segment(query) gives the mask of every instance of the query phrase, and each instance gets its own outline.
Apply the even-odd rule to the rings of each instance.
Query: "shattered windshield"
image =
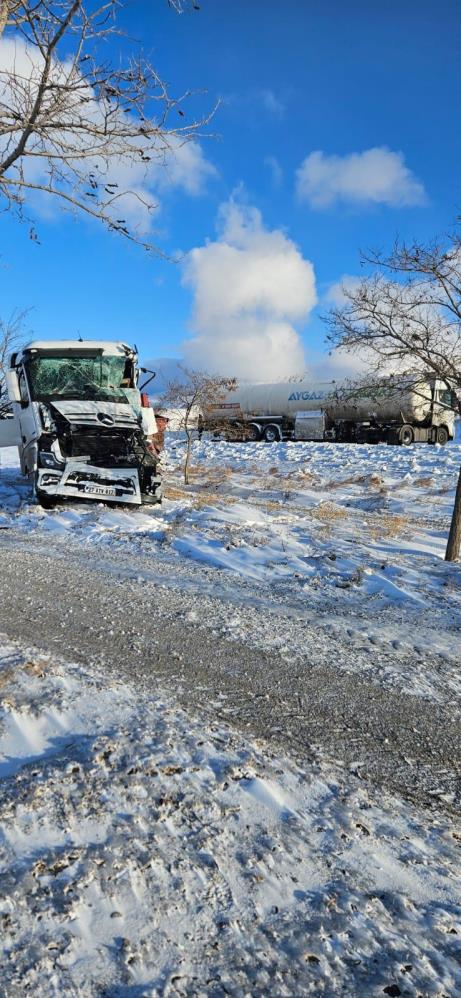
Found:
[[[55,398],[85,400],[110,401],[126,403],[127,399],[122,386],[130,384],[127,375],[127,359],[122,356],[105,356],[101,354],[94,356],[33,356],[27,364],[32,399],[36,401],[44,401]]]

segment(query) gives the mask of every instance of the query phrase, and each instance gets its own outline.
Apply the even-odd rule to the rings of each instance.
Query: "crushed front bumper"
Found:
[[[47,495],[65,498],[86,498],[105,502],[124,503],[141,505],[142,501],[140,489],[138,469],[134,468],[104,468],[96,467],[84,462],[68,461],[63,471],[52,468],[42,468],[38,470],[37,485],[37,490]]]

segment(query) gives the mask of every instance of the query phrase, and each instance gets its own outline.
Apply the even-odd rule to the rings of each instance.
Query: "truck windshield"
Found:
[[[445,389],[441,389],[438,394],[439,402],[444,406],[451,408],[452,406],[452,394],[451,390]]]
[[[129,384],[126,374],[126,358],[122,356],[52,356],[38,355],[31,358],[27,365],[32,399],[36,401],[45,401],[55,398],[68,399],[128,402],[123,390],[122,384]]]

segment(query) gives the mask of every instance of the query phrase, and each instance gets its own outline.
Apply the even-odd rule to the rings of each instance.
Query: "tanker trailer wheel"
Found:
[[[245,439],[250,442],[258,442],[261,437],[261,430],[259,425],[255,423],[249,423],[245,428]]]
[[[437,443],[441,445],[447,444],[449,437],[448,431],[446,427],[442,426],[438,427],[437,434]]]
[[[275,424],[270,424],[265,428],[263,436],[265,441],[269,443],[278,442],[281,440],[281,432],[279,427]]]
[[[406,446],[408,446],[412,444],[414,440],[414,432],[412,427],[408,424],[404,424],[399,431],[399,444]]]

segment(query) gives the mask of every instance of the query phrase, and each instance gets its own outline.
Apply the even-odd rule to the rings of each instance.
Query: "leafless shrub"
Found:
[[[374,539],[397,537],[409,528],[411,521],[407,516],[399,514],[391,514],[385,513],[373,517],[373,519],[369,525],[369,532]]]
[[[319,519],[326,522],[333,522],[346,519],[349,515],[344,509],[329,502],[325,501],[316,506],[305,511],[315,519]]]
[[[435,479],[431,476],[426,476],[413,480],[412,485],[416,487],[425,488],[435,485]]]
[[[237,388],[235,379],[224,378],[201,371],[195,371],[179,365],[185,380],[170,381],[161,399],[161,405],[168,414],[174,416],[176,425],[186,434],[186,451],[184,463],[184,483],[189,485],[191,451],[193,440],[201,435],[203,424],[203,414],[220,404],[228,392]]]

